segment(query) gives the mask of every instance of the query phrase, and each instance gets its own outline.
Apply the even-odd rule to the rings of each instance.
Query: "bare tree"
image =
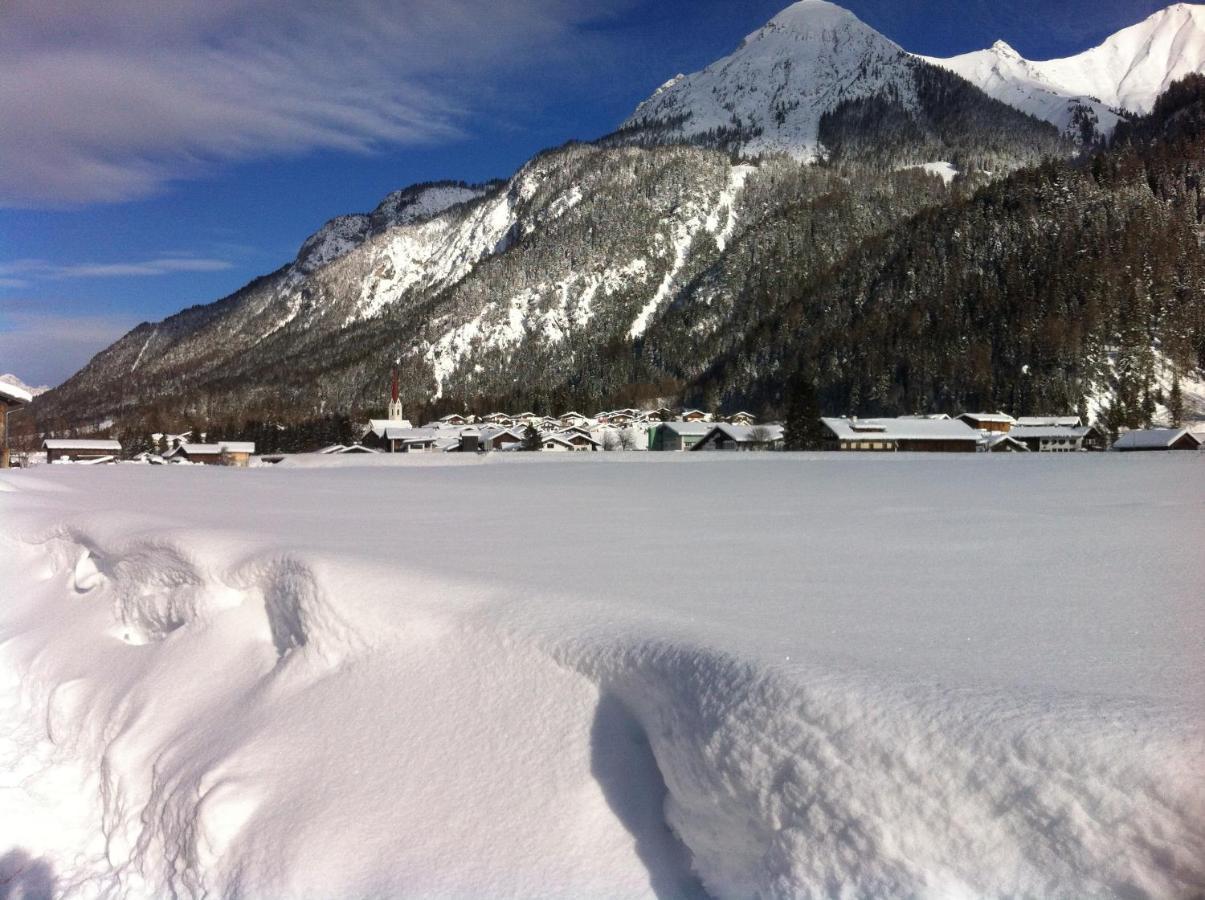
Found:
[[[768,449],[772,447],[774,439],[774,434],[769,428],[763,425],[757,425],[752,428],[750,432],[750,438],[754,445],[754,449]]]
[[[635,449],[637,445],[636,435],[633,429],[629,428],[619,432],[618,437],[619,444],[621,449],[626,451]]]

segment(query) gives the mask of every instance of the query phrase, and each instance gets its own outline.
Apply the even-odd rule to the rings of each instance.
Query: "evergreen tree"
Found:
[[[823,449],[826,430],[821,420],[821,411],[815,386],[812,377],[801,369],[788,383],[785,396],[784,445],[785,449],[798,451]]]
[[[528,425],[524,433],[523,450],[528,451],[538,451],[542,450],[542,437],[539,431],[532,425]]]
[[[1183,424],[1184,408],[1183,398],[1179,375],[1177,374],[1174,379],[1169,393],[1167,405],[1169,417],[1172,425],[1178,427]]]

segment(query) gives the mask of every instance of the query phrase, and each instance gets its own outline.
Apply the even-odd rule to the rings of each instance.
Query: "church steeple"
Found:
[[[400,396],[399,369],[395,366],[392,375],[391,400],[388,409],[388,420],[398,422],[403,420],[403,411]]]

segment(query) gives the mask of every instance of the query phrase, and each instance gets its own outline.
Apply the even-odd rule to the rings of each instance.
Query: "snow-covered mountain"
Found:
[[[14,386],[35,397],[47,392],[50,388],[47,386],[32,387],[14,374],[8,373],[0,374],[0,381]]]
[[[888,92],[906,107],[916,107],[917,99],[912,77],[915,60],[896,44],[859,20],[854,14],[825,0],[799,0],[774,17],[766,26],[749,35],[733,53],[692,75],[678,75],[641,104],[622,126],[625,131],[656,131],[662,141],[734,136],[744,153],[785,152],[799,159],[813,159],[819,151],[820,117],[844,102]]]
[[[1071,57],[1042,61],[1028,61],[1002,40],[990,48],[946,59],[924,58],[962,76],[996,99],[1050,122],[1076,137],[1090,136],[1089,124],[1101,135],[1108,136],[1125,115],[1150,113],[1156,99],[1175,81],[1190,73],[1205,71],[1205,5],[1179,3],[1165,9],[1133,26],[1123,29],[1098,46]]]

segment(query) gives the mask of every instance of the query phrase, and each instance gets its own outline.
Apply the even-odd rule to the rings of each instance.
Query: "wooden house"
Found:
[[[196,464],[247,467],[251,457],[255,452],[255,442],[238,442],[228,441],[211,443],[182,443],[167,453],[164,458],[188,462]]]
[[[834,450],[861,452],[976,452],[981,437],[979,433],[958,419],[918,417],[879,419],[825,418],[821,420],[829,432],[828,447]]]
[[[1025,444],[1031,452],[1054,453],[1078,452],[1084,450],[1104,450],[1105,443],[1103,435],[1092,426],[1050,425],[1018,425],[1009,432],[1011,437]]]
[[[1162,428],[1132,431],[1121,436],[1113,445],[1112,450],[1126,452],[1174,451],[1199,451],[1202,445],[1202,441],[1186,428]]]
[[[709,413],[694,409],[688,409],[683,411],[679,418],[681,421],[697,423],[710,421],[711,417]]]
[[[108,439],[49,438],[43,441],[43,449],[47,452],[47,463],[87,461],[91,462],[116,462],[122,450],[120,441]]]
[[[0,468],[10,468],[10,451],[8,443],[8,415],[13,411],[29,404],[32,400],[32,395],[25,390],[5,381],[0,381]]]
[[[1002,413],[964,413],[956,417],[972,428],[983,432],[1007,434],[1017,423],[1013,417]]]
[[[700,441],[691,448],[694,451],[749,451],[781,449],[784,437],[783,427],[778,425],[750,426],[721,423],[713,426]]]

